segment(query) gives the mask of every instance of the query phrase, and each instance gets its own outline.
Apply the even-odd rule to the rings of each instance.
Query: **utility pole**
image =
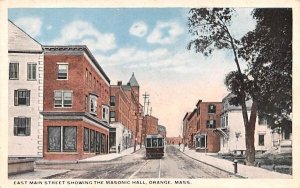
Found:
[[[143,93],[144,104],[143,109],[143,114],[141,115],[143,115],[142,119],[143,117],[142,121],[143,127],[142,125],[141,137],[142,141],[141,139],[141,145],[142,147],[142,142],[144,142],[146,134],[146,130],[147,122],[145,117],[146,103],[147,99],[149,98],[149,94],[147,94],[146,90],[144,95]],[[144,126],[144,130],[143,128]]]
[[[148,116],[148,111],[150,103],[151,103],[149,99],[148,100],[146,103],[147,103],[147,114]]]

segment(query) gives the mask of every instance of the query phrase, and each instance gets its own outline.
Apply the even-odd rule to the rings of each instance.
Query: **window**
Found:
[[[110,114],[110,121],[113,122],[115,121],[115,115],[116,115],[114,111],[111,111]]]
[[[77,151],[77,127],[71,126],[62,126],[64,127],[56,126],[52,126],[48,127],[48,151],[53,152],[62,152],[60,151],[67,152],[72,152]]]
[[[57,67],[57,79],[62,80],[67,80],[68,78],[68,64],[58,64]]]
[[[19,79],[19,63],[10,63],[9,66],[9,79],[11,80],[15,79]]]
[[[108,106],[102,105],[102,119],[108,121],[109,115],[109,110]]]
[[[258,117],[258,124],[261,125],[267,125],[267,119],[263,117]]]
[[[22,105],[30,106],[30,90],[15,90],[14,93],[14,104],[15,106]]]
[[[61,151],[61,127],[54,127],[50,126],[52,127],[48,127],[48,151]]]
[[[90,71],[89,74],[89,81],[88,85],[91,86],[92,86],[92,75]]]
[[[196,147],[201,148],[207,148],[207,135],[205,134],[200,134],[202,135],[198,135],[196,138]]]
[[[88,71],[89,73],[88,69],[86,69],[85,78],[86,82],[88,82]]]
[[[36,80],[36,63],[28,63],[27,66],[27,79],[30,80]]]
[[[215,128],[216,126],[216,120],[207,120],[207,128]]]
[[[110,96],[110,106],[115,106],[115,96]]]
[[[54,94],[54,107],[72,107],[72,91],[55,91]]]
[[[90,113],[94,114],[95,116],[97,113],[97,100],[98,98],[96,96],[92,95],[90,95]]]
[[[264,146],[264,136],[266,135],[262,134],[257,135],[259,136],[258,139],[258,145],[260,146]]]
[[[85,151],[89,151],[89,129],[88,128],[84,128],[84,137],[83,150]]]
[[[63,151],[76,151],[76,137],[77,131],[76,127],[74,127],[64,126],[63,129]]]
[[[30,136],[30,132],[31,118],[25,117],[15,117],[14,120],[14,135],[17,136]]]
[[[216,113],[216,106],[212,104],[211,103],[208,107],[208,113]]]
[[[90,152],[95,152],[95,132],[96,131],[92,130],[90,132]]]
[[[100,145],[101,143],[100,144],[101,138],[100,140],[101,136],[99,132],[96,132],[96,153],[99,153],[100,151]]]

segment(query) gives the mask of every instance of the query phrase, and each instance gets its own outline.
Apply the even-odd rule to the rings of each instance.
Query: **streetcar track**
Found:
[[[146,166],[146,165],[149,161],[150,160],[146,160],[145,164],[143,165],[130,176],[129,179],[132,179],[141,169],[142,171],[142,168]]]

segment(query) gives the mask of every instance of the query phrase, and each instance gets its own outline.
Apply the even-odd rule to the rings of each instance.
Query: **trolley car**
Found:
[[[164,156],[164,137],[159,134],[155,134],[150,135],[147,135],[145,140],[146,158],[148,158],[155,157],[160,158]]]

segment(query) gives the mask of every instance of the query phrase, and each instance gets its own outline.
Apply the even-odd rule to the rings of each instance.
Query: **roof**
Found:
[[[15,24],[10,20],[8,20],[8,31],[9,29],[8,36],[8,52],[11,53],[41,53],[43,52],[42,45],[32,37],[29,35]]]
[[[43,48],[44,50],[49,52],[54,51],[64,51],[62,52],[71,51],[84,51],[87,55],[92,61],[93,63],[103,76],[109,84],[110,82],[110,80],[93,55],[86,45],[43,45]]]
[[[134,73],[133,73],[128,83],[126,83],[131,85],[129,86],[135,86],[139,87],[139,85],[134,75]]]

